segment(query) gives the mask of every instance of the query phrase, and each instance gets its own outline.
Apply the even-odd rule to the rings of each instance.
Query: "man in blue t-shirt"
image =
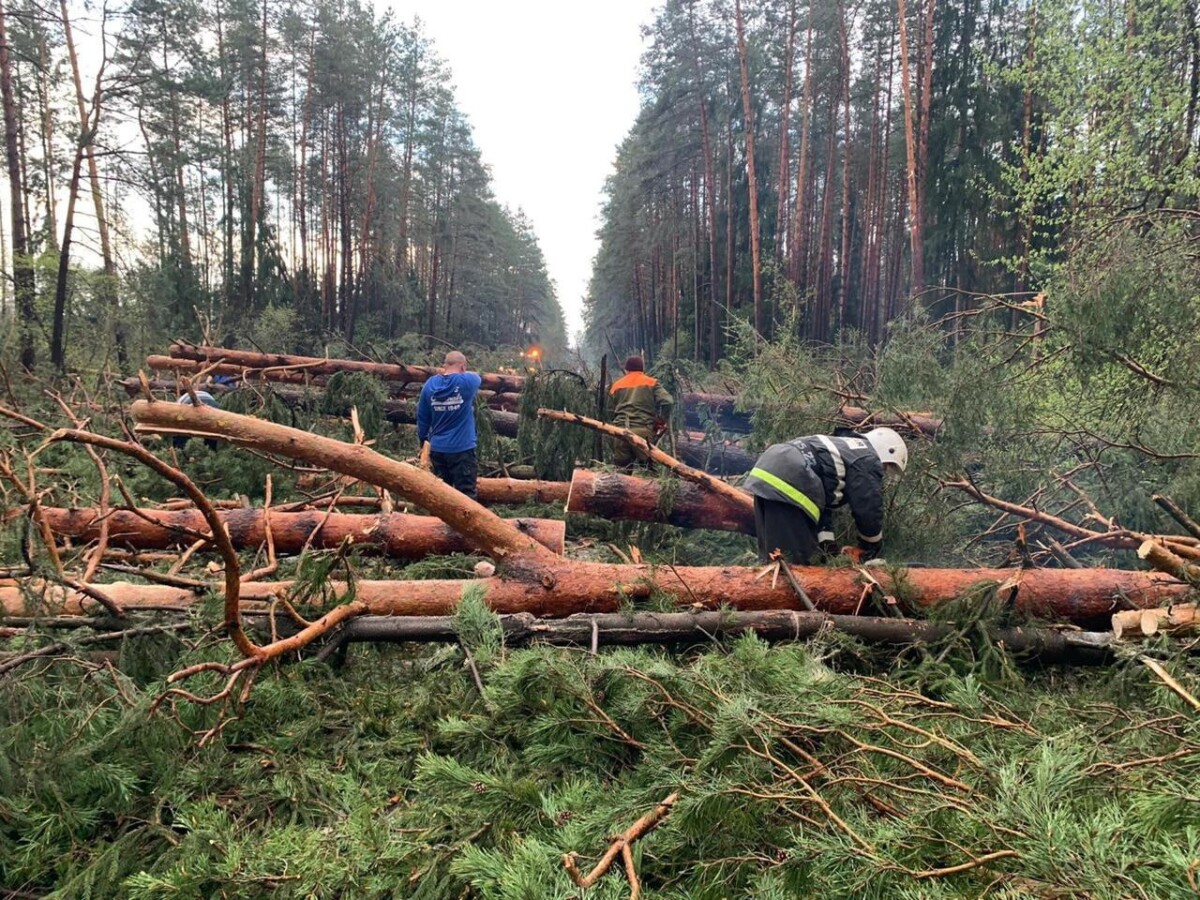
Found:
[[[445,355],[443,374],[432,376],[423,386],[417,408],[418,439],[423,448],[427,440],[430,446],[430,459],[435,475],[472,499],[476,497],[477,466],[476,453],[476,431],[474,415],[474,400],[481,384],[480,374],[466,371],[467,359],[460,351],[451,351]]]

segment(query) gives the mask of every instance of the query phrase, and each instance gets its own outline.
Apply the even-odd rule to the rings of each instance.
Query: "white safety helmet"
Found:
[[[871,444],[883,464],[896,466],[901,472],[905,470],[908,458],[907,446],[902,438],[895,430],[885,427],[880,427],[871,430],[864,435],[865,439]]]

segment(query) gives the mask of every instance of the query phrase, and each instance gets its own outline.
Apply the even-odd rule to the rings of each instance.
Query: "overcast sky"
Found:
[[[452,70],[459,107],[468,116],[485,163],[491,168],[497,199],[513,208],[523,208],[533,223],[572,333],[582,327],[582,300],[590,275],[602,188],[614,160],[616,147],[633,124],[638,110],[637,68],[643,45],[640,26],[651,23],[658,0],[602,0],[588,3],[552,0],[374,0],[381,10],[391,7],[402,21],[420,17],[433,44]]]

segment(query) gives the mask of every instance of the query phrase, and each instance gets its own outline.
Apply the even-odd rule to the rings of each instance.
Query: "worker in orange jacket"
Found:
[[[630,356],[625,363],[626,374],[611,385],[613,423],[634,433],[652,443],[667,426],[673,401],[671,394],[654,378],[644,373],[644,362],[641,356]],[[620,440],[612,440],[613,462],[620,467],[631,468],[640,457],[629,444]]]

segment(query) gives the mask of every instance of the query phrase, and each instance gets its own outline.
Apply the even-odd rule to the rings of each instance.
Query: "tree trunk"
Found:
[[[368,362],[364,361],[261,353],[175,342],[170,347],[171,358],[175,360],[188,360],[210,363],[220,360],[227,364],[250,369],[291,369],[309,375],[329,375],[339,372],[363,372],[385,380],[406,383],[422,383],[441,369],[433,367]],[[502,392],[521,392],[526,380],[521,376],[481,372],[484,388]],[[149,359],[162,360],[165,357],[148,357],[148,365],[156,367]]]
[[[627,442],[642,457],[658,463],[673,471],[681,477],[698,485],[703,489],[720,497],[733,505],[752,509],[752,500],[748,495],[729,485],[672,457],[627,429],[594,420],[571,412],[539,408],[537,412],[539,418],[571,423],[594,429]]]
[[[438,518],[397,513],[374,515],[330,513],[319,511],[285,512],[252,508],[218,512],[236,549],[254,549],[267,542],[267,520],[275,550],[282,555],[296,555],[308,545],[315,549],[338,549],[344,541],[393,558],[415,560],[432,555],[471,552],[470,544]],[[114,509],[108,519],[110,544],[138,549],[162,549],[190,544],[196,532],[209,532],[203,516],[198,510]],[[98,541],[102,519],[100,511],[90,508],[42,508],[42,513],[54,536],[85,542]],[[509,520],[524,533],[560,556],[564,551],[565,523],[557,520],[523,518]]]
[[[600,473],[585,469],[574,469],[566,502],[566,511],[599,516],[606,519],[645,521],[690,528],[702,528],[751,534],[755,532],[753,510],[742,504],[729,503],[724,496],[713,494],[687,482],[671,482],[668,487],[661,479],[641,478],[615,473]]]
[[[217,435],[236,444],[251,446],[269,453],[306,460],[311,463],[389,489],[434,514],[470,540],[472,547],[499,558],[522,554],[531,559],[544,561],[555,558],[551,552],[520,532],[518,528],[423,470],[388,458],[362,445],[353,445],[257,419],[202,406],[196,407],[160,401],[138,400],[131,405],[130,412],[135,420],[165,433],[181,428],[186,431]]]
[[[812,54],[813,22],[813,6],[810,2],[806,40],[805,61],[805,80],[802,104],[801,140],[796,178],[797,188],[794,217],[791,229],[791,259],[790,272],[792,280],[801,292],[806,288],[808,219],[806,200],[808,191],[809,143],[809,133],[813,87]]]
[[[916,620],[791,611],[582,614],[562,619],[540,619],[523,612],[499,617],[505,645],[546,644],[582,647],[611,645],[674,644],[708,644],[715,640],[753,633],[765,641],[799,641],[832,630],[851,635],[864,642],[904,648],[944,640],[953,635],[955,626]],[[1114,636],[1105,632],[1083,632],[1030,628],[1000,628],[989,631],[990,640],[1016,654],[1045,664],[1055,662],[1101,662],[1109,660]],[[459,642],[459,625],[453,617],[398,617],[368,616],[349,621],[319,656],[326,659],[338,646],[353,642]]]
[[[51,343],[51,356],[53,365],[61,372],[65,370],[65,335],[66,307],[70,259],[75,211],[79,187],[84,149],[85,144],[89,139],[86,133],[81,132],[78,139],[69,185],[68,202],[64,225],[64,232],[59,254],[56,280]]]
[[[5,128],[6,160],[10,191],[10,203],[14,293],[20,333],[19,346],[19,362],[24,369],[32,370],[36,363],[35,329],[37,320],[34,272],[29,252],[24,199],[24,187],[19,136],[20,123],[13,87],[13,69],[7,25],[7,14],[2,0],[0,0],[0,98],[3,104]]]
[[[766,329],[761,292],[760,227],[758,211],[756,168],[754,149],[754,121],[750,95],[744,25],[740,0],[735,0],[735,17],[740,74],[740,84],[746,144],[749,203],[749,223],[751,247],[754,315],[754,328],[760,336],[766,336]]]
[[[905,129],[907,192],[909,208],[909,226],[912,272],[910,294],[916,296],[924,287],[922,218],[920,209],[917,182],[917,154],[912,93],[910,81],[909,48],[906,15],[906,0],[898,0],[899,33],[900,37],[902,97]]]
[[[648,565],[586,563],[559,558],[543,548],[550,562],[532,565],[527,557],[512,557],[502,576],[470,580],[355,581],[354,593],[367,615],[426,616],[453,614],[466,586],[482,586],[486,603],[498,614],[523,613],[558,618],[580,613],[614,613],[630,602],[667,596],[681,608],[716,609],[720,607],[746,611],[801,610],[800,600],[786,579],[757,578],[758,567],[659,567]],[[903,594],[903,605],[919,610],[952,603],[982,584],[996,583],[1015,612],[1084,624],[1105,623],[1127,600],[1140,608],[1153,608],[1182,599],[1190,588],[1160,573],[1105,569],[946,569],[919,568],[877,573],[883,591]],[[794,575],[820,612],[851,616],[861,607],[865,584],[856,568],[792,567]],[[89,597],[61,586],[0,580],[0,607],[6,615],[27,615],[31,590],[43,593],[45,607],[59,615],[80,615],[95,604]],[[103,585],[106,594],[128,613],[153,609],[184,610],[202,601],[189,589],[117,582]],[[243,608],[260,608],[292,589],[292,582],[247,582],[240,587]],[[332,606],[346,595],[345,583],[326,582]]]
[[[837,325],[839,332],[845,327],[849,294],[852,250],[851,245],[850,187],[852,167],[851,102],[850,86],[851,76],[851,63],[846,12],[843,4],[839,4],[839,32],[842,66],[842,100],[844,108],[844,147],[842,181],[841,221],[842,226],[839,247],[839,280]]]

